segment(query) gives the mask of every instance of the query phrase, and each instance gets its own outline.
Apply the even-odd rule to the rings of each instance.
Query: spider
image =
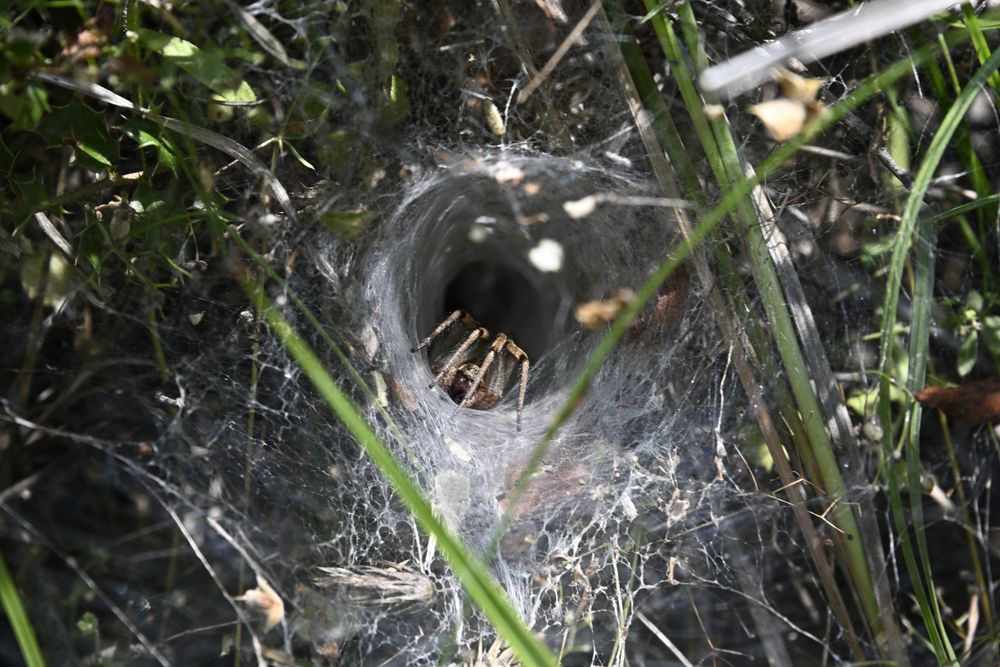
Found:
[[[451,398],[462,407],[484,410],[494,406],[501,399],[518,363],[520,363],[520,381],[517,408],[517,430],[521,429],[522,413],[527,384],[529,361],[527,354],[504,333],[498,333],[494,336],[476,320],[463,310],[456,310],[435,328],[431,334],[410,351],[415,352],[430,345],[432,341],[459,320],[469,333],[465,336],[457,331],[448,338],[445,351],[431,362],[431,371],[436,375],[430,387],[440,383]]]

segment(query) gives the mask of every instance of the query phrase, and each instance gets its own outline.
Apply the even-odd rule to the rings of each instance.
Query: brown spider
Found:
[[[430,345],[434,339],[459,320],[469,334],[465,335],[457,331],[448,338],[446,350],[431,363],[431,370],[436,375],[430,386],[440,383],[451,398],[462,407],[485,410],[499,402],[515,370],[516,364],[520,363],[520,382],[517,409],[517,427],[520,431],[529,367],[529,359],[525,352],[504,333],[498,333],[495,337],[475,319],[461,310],[456,310],[435,328],[431,334],[410,351],[415,352]]]

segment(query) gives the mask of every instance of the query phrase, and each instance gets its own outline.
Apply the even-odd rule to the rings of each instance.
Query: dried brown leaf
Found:
[[[234,598],[238,601],[242,602],[248,606],[264,613],[266,618],[265,631],[269,630],[282,621],[284,614],[284,605],[280,597],[267,581],[258,576],[257,581],[257,588],[248,590],[242,595]]]
[[[611,298],[604,300],[593,300],[579,304],[575,310],[575,318],[586,329],[594,330],[616,319],[628,303],[634,299],[634,292],[627,289],[619,289]]]
[[[808,115],[806,105],[801,101],[784,98],[779,98],[751,106],[749,110],[753,115],[757,116],[774,139],[780,142],[786,141],[796,136],[803,128]]]
[[[776,76],[776,80],[784,97],[789,99],[807,104],[811,103],[815,99],[823,84],[822,80],[813,78],[806,78],[785,70],[783,70]]]
[[[924,406],[937,408],[951,416],[973,424],[983,424],[1000,418],[1000,378],[991,378],[984,380],[967,382],[954,387],[925,387],[914,394],[915,398]]]

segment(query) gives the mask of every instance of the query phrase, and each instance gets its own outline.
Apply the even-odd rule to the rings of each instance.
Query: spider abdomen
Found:
[[[455,403],[461,404],[466,400],[468,393],[473,386],[476,378],[480,371],[478,364],[468,363],[459,367],[451,380],[444,383],[447,393]],[[481,382],[472,397],[467,401],[466,406],[476,409],[488,409],[497,403],[502,396],[489,388]]]

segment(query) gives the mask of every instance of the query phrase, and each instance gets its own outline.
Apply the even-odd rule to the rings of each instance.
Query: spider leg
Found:
[[[477,339],[489,336],[489,332],[483,327],[479,327],[471,332],[465,340],[451,356],[429,386],[432,387],[440,381],[456,365],[456,361],[460,358]]]
[[[433,340],[458,319],[463,316],[463,310],[456,310],[447,318],[437,326],[433,332],[415,347],[411,349],[411,353],[419,350],[429,345]]]
[[[506,351],[513,357],[521,362],[521,370],[519,391],[517,407],[517,430],[521,431],[522,415],[524,402],[526,394],[529,366],[529,360],[527,354],[519,347],[511,341],[506,341]]]
[[[463,400],[459,405],[459,408],[467,407],[472,400],[482,380],[486,375],[487,371],[495,359],[497,353],[503,350],[507,338],[505,334],[499,333],[492,344],[490,350],[485,357],[482,363],[471,387],[466,394]]]
[[[519,392],[517,407],[517,430],[520,431],[521,427],[523,407],[526,393],[529,367],[529,360],[525,354],[521,367],[521,372]]]

